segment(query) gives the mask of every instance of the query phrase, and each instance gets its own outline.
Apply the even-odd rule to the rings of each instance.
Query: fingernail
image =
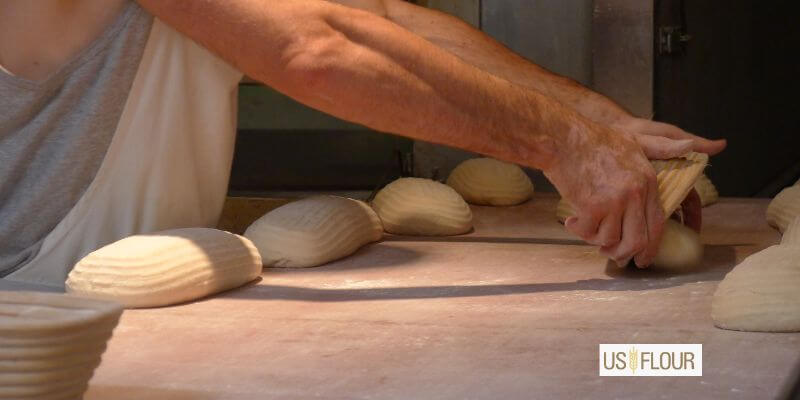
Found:
[[[642,263],[640,260],[634,259],[634,262],[637,268],[642,269],[648,268],[647,267],[651,264],[649,263]]]

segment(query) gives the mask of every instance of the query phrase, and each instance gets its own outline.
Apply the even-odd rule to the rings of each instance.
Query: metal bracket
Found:
[[[664,26],[658,28],[658,44],[659,42],[658,54],[661,55],[682,54],[685,49],[686,43],[692,39],[691,35],[685,34],[682,27],[678,26]]]

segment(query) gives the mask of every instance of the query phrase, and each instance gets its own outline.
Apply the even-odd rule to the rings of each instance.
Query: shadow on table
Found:
[[[258,284],[238,293],[232,298],[267,300],[284,300],[318,302],[339,302],[389,300],[452,298],[495,296],[573,291],[639,291],[661,289],[675,287],[690,283],[721,280],[735,262],[735,253],[731,246],[711,246],[707,250],[703,266],[691,273],[677,274],[654,270],[627,270],[612,266],[607,269],[610,279],[591,279],[568,282],[477,285],[426,286],[414,287],[348,288],[331,289]]]
[[[386,242],[428,242],[451,243],[481,243],[504,244],[532,244],[555,245],[590,246],[585,242],[578,239],[531,238],[529,237],[504,237],[482,236],[408,236],[389,235],[383,240]]]
[[[409,264],[419,260],[424,257],[424,254],[411,249],[389,246],[382,243],[374,243],[362,247],[355,253],[342,259],[321,266],[306,268],[284,268],[268,267],[264,269],[264,273],[282,273],[291,274],[314,273],[350,270],[361,270],[377,268],[386,268]]]

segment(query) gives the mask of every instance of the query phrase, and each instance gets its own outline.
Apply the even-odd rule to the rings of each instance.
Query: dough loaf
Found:
[[[768,223],[772,226],[776,228],[781,232],[785,232],[791,222],[800,215],[800,186],[792,186],[784,189],[769,203],[766,214]]]
[[[530,179],[520,167],[514,164],[507,163],[490,158],[477,158],[463,161],[453,170],[447,180],[447,184],[462,196],[468,203],[480,205],[503,206],[509,206],[519,204],[528,200],[533,196],[534,188]]]
[[[384,229],[390,233],[402,235],[437,236],[456,235],[469,232],[472,227],[472,214],[470,208],[460,195],[451,187],[432,180],[419,178],[401,178],[389,184],[378,193],[372,203],[373,208],[381,219]]]
[[[694,187],[700,197],[702,208],[715,203],[718,201],[719,196],[718,192],[716,188],[709,178],[703,173],[698,179],[694,186]]]
[[[746,331],[785,332],[800,331],[800,246],[779,245],[770,247],[748,257],[731,271],[718,286],[712,301],[712,319],[718,328]]]
[[[702,260],[704,247],[697,232],[672,219],[668,219],[665,223],[659,250],[653,262],[653,267],[657,269],[667,270],[673,272],[682,272],[697,267]]]
[[[122,306],[118,303],[79,298],[61,294],[24,292],[4,292],[0,293],[0,399],[74,399],[81,398],[95,369],[100,363],[102,355],[122,312]]]
[[[383,234],[383,230],[380,220],[373,210],[364,202],[336,196],[315,196],[282,206],[266,214],[252,224],[245,232],[245,236],[251,240],[259,250],[264,265],[276,267],[315,267],[348,256],[366,244],[380,240]]]
[[[262,269],[260,256],[255,246],[246,238],[223,231],[205,228],[187,228],[129,237],[113,243],[91,253],[78,262],[67,278],[66,287],[68,292],[96,298],[114,300],[124,304],[128,308],[159,307],[193,300],[240,286],[257,278]]]

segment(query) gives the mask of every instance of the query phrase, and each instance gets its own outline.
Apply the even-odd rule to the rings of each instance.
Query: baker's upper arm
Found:
[[[332,43],[345,39],[325,21],[337,8],[346,9],[322,0],[136,0],[140,5],[152,14],[188,37],[212,51],[244,73],[279,89],[287,90],[293,86],[292,82],[305,79],[292,70],[292,60],[300,55],[305,59],[307,54],[318,54],[335,47]]]

